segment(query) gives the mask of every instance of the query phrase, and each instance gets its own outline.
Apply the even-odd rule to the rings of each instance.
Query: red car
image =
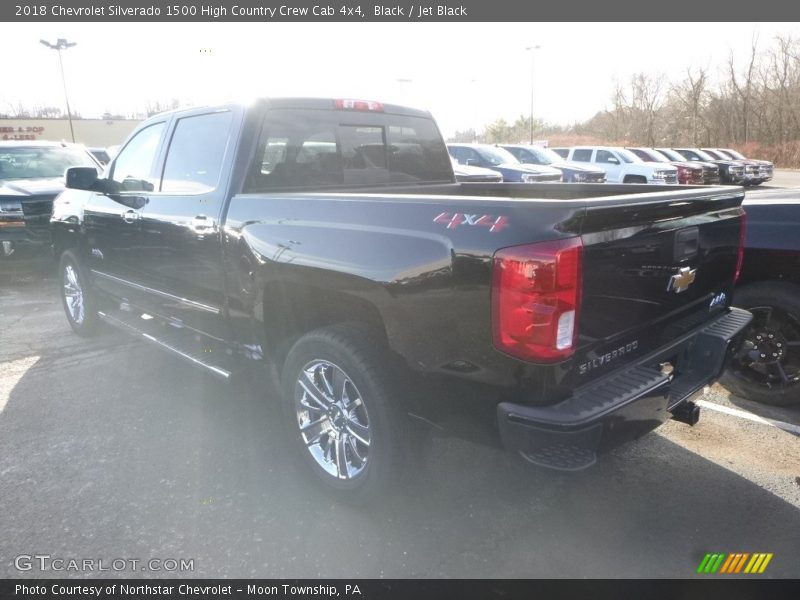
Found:
[[[704,175],[702,167],[685,161],[674,161],[670,159],[656,150],[648,148],[636,148],[631,147],[626,148],[645,162],[652,162],[667,163],[675,166],[678,170],[678,184],[701,185],[704,183]]]

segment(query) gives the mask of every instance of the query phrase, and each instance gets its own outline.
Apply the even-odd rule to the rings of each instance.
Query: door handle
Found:
[[[134,210],[129,210],[121,214],[122,219],[127,223],[133,223],[138,220],[140,216],[138,212]]]
[[[191,221],[191,226],[194,230],[199,231],[203,231],[216,228],[216,224],[214,220],[206,216],[201,214],[194,217]]]

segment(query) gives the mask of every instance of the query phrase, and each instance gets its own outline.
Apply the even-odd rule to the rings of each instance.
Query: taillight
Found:
[[[734,278],[734,285],[738,282],[741,272],[743,264],[745,243],[746,237],[747,216],[745,212],[742,212],[740,224],[739,241],[736,268]]]
[[[521,359],[537,362],[556,362],[574,354],[577,338],[581,283],[582,243],[578,237],[511,247],[497,251],[494,257],[492,291],[492,320],[494,345],[500,350]]]
[[[369,111],[374,112],[383,112],[384,108],[382,103],[372,101],[349,99],[339,99],[335,100],[335,109],[344,110]]]

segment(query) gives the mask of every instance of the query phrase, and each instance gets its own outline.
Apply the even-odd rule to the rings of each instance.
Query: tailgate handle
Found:
[[[679,231],[675,234],[674,243],[674,262],[679,263],[692,258],[697,255],[699,248],[699,231],[698,227],[691,227]]]

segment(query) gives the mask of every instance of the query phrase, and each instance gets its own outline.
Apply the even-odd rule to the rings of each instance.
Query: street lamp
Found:
[[[409,98],[408,91],[408,86],[414,83],[414,80],[409,78],[396,78],[396,81],[399,85],[401,100],[403,104],[409,105],[411,102]]]
[[[62,50],[65,50],[76,45],[76,43],[71,43],[60,37],[54,45],[44,40],[40,40],[40,43],[51,49],[58,51],[59,61],[64,92],[68,118],[72,140],[73,144],[75,142],[75,138],[69,103],[61,53]]]
[[[540,49],[539,45],[525,47],[525,50],[531,52],[531,83],[530,106],[530,143],[532,146],[534,139],[534,68],[535,51]]]

